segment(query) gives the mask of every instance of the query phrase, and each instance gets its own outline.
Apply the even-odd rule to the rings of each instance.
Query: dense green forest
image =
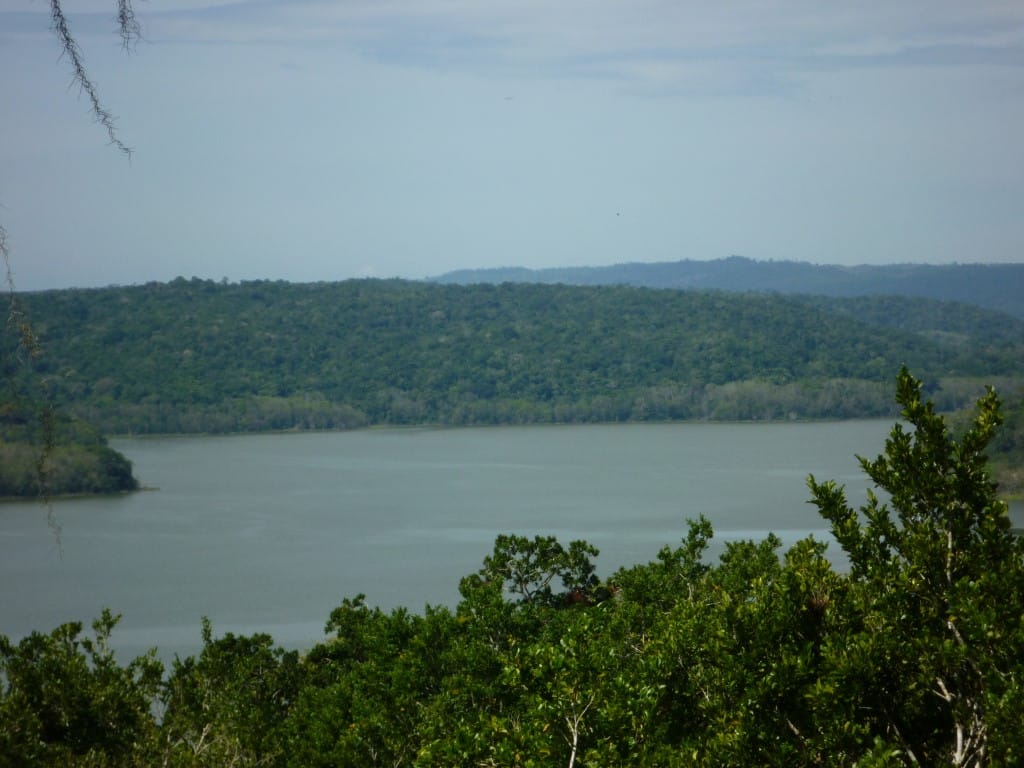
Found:
[[[847,418],[893,414],[888,388],[893,372],[905,363],[925,378],[929,392],[944,409],[960,407],[978,394],[984,381],[1012,391],[1024,374],[1024,320],[953,303],[873,297],[848,302],[756,294],[518,284],[464,286],[377,280],[308,284],[273,282],[220,283],[179,279],[167,284],[29,293],[18,296],[45,349],[31,373],[45,382],[55,405],[109,433],[207,432],[297,428],[342,428],[376,424],[472,424],[687,419]],[[24,370],[8,363],[5,378],[21,381],[25,391],[35,384]]]
[[[435,278],[438,282],[464,284],[513,282],[585,285],[630,285],[660,288],[771,292],[838,297],[885,295],[928,298],[969,303],[1024,318],[1024,264],[903,264],[840,266],[791,261],[760,261],[738,256],[723,259],[644,263],[626,263],[603,267],[568,267],[531,270],[524,268],[468,269],[448,273]]]
[[[664,547],[655,561],[599,578],[592,563],[597,551],[583,540],[564,544],[551,537],[499,536],[478,572],[463,578],[456,607],[429,606],[421,613],[372,609],[361,595],[344,598],[326,621],[325,639],[304,653],[278,648],[269,634],[215,636],[209,621],[202,625],[203,651],[164,668],[153,653],[122,664],[110,648],[117,617],[105,612],[86,634],[76,622],[14,642],[0,636],[0,766],[18,766],[578,766],[1011,766],[1023,761],[1019,726],[1024,719],[1024,540],[1016,537],[985,470],[986,450],[1000,423],[999,399],[988,392],[963,430],[951,431],[915,380],[903,372],[896,388],[901,417],[878,458],[860,462],[877,493],[860,511],[849,507],[842,487],[809,478],[810,495],[848,561],[847,570],[833,570],[822,543],[809,538],[780,553],[779,539],[728,542],[717,563],[705,557],[713,532],[705,519],[692,520],[678,544]]]
[[[48,497],[73,494],[111,493],[138,489],[138,482],[133,475],[130,461],[108,445],[106,439],[96,429],[81,421],[56,412],[46,404],[12,399],[0,400],[0,497]]]

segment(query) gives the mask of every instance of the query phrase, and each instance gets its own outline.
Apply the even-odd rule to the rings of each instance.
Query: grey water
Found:
[[[129,657],[156,646],[165,659],[199,650],[201,616],[210,617],[215,634],[267,632],[282,646],[304,648],[322,639],[324,622],[343,598],[365,593],[368,604],[421,611],[426,604],[456,604],[459,578],[477,571],[498,533],[554,534],[564,542],[582,538],[599,547],[598,574],[608,577],[619,567],[654,560],[661,546],[677,544],[686,531],[686,520],[704,514],[717,532],[712,556],[731,538],[762,538],[772,530],[788,545],[809,534],[828,540],[826,526],[808,500],[807,474],[845,484],[852,504],[862,504],[867,484],[854,455],[877,456],[892,423],[887,420],[780,424],[688,424],[508,427],[461,429],[387,429],[344,432],[115,440],[113,444],[133,461],[138,478],[152,490],[121,496],[0,505],[0,633],[16,638],[72,620],[89,623],[105,606],[124,616],[113,637],[118,653]]]

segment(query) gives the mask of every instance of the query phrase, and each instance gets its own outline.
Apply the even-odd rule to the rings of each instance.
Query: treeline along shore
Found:
[[[234,283],[180,278],[168,283],[24,293],[17,296],[42,343],[43,353],[31,368],[18,363],[11,333],[4,337],[4,378],[21,382],[22,391],[38,391],[40,380],[53,404],[108,434],[193,433],[420,424],[459,425],[689,419],[857,418],[893,415],[890,384],[902,363],[922,376],[928,393],[943,410],[962,407],[991,382],[1003,392],[1018,390],[1024,374],[1024,320],[969,305],[919,298],[883,296],[817,299],[766,294],[538,284],[450,285],[394,280],[362,280],[309,284],[261,281]]]

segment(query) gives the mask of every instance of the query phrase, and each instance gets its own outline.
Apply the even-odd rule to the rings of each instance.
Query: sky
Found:
[[[112,147],[73,82],[43,0],[0,0],[0,224],[5,230],[16,290],[134,284],[175,279],[329,281],[368,276],[421,279],[457,269],[505,266],[548,267],[729,257],[835,264],[1024,262],[1024,4],[1019,1],[869,0],[862,2],[631,0],[136,0],[142,39],[126,52],[117,33],[116,0],[65,0],[65,12],[103,104],[115,115],[119,139],[134,150],[130,160]]]

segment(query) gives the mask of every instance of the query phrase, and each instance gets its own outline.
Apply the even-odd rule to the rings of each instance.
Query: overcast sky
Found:
[[[1024,3],[985,1],[830,2],[638,0],[266,0],[150,0],[134,4],[144,39],[126,54],[116,33],[116,0],[65,0],[65,10],[104,105],[116,115],[120,138],[135,151],[130,163],[110,146],[72,82],[42,0],[0,0],[0,222],[6,229],[17,289],[140,283],[177,277],[314,281],[365,276],[423,278],[459,268],[514,265],[537,267],[743,256],[840,264],[1024,262]]]

